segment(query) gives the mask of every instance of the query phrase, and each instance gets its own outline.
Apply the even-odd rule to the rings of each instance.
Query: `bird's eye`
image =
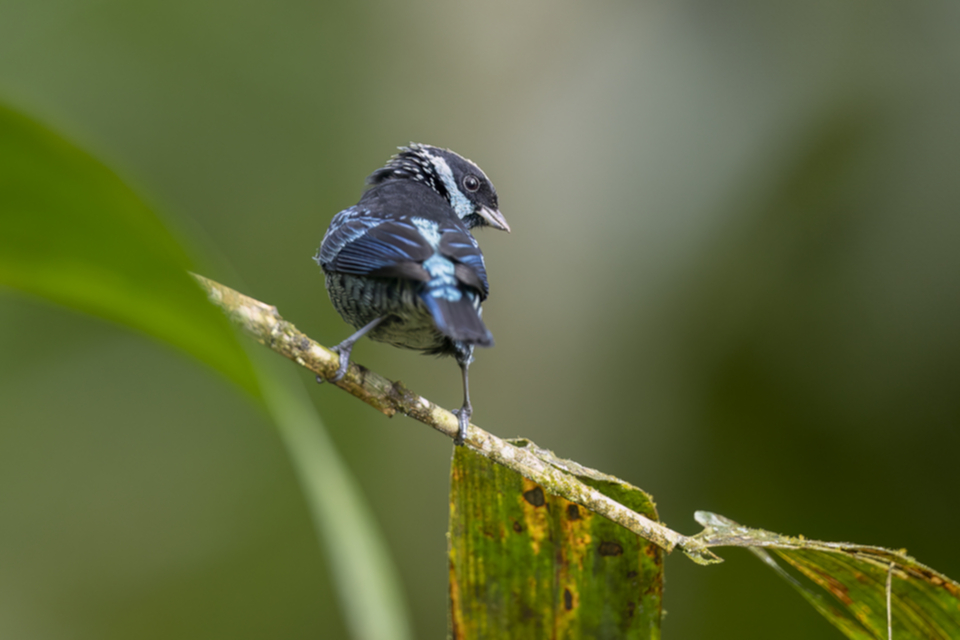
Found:
[[[463,185],[466,190],[470,192],[474,192],[478,190],[480,186],[480,180],[476,176],[472,175],[466,175],[463,180]]]

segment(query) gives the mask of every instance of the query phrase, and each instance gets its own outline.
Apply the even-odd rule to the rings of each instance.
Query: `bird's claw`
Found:
[[[343,379],[349,366],[349,358],[351,349],[342,349],[340,345],[331,348],[331,350],[335,352],[339,355],[339,365],[335,374],[328,379],[332,382],[338,382]]]
[[[463,408],[453,410],[452,413],[458,417],[458,431],[454,439],[454,444],[457,446],[464,446],[465,441],[472,411]]]

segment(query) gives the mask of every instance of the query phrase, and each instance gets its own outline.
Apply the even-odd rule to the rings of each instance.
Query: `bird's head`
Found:
[[[460,219],[470,228],[488,226],[509,232],[510,228],[498,207],[498,198],[495,188],[485,174],[475,163],[447,149],[412,142],[389,160],[387,165],[373,173],[368,179],[368,183],[374,185],[393,179],[415,180],[426,184],[448,201]]]

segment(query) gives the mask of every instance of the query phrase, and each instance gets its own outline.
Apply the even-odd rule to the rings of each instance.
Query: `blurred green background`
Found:
[[[651,491],[667,524],[694,534],[693,510],[706,508],[757,528],[902,548],[954,578],[960,577],[960,462],[960,4],[941,2],[568,2],[443,3],[169,0],[0,0],[0,98],[45,121],[112,166],[160,211],[207,263],[210,274],[280,308],[281,314],[320,341],[333,345],[351,332],[329,305],[313,255],[333,214],[358,200],[364,177],[410,140],[450,147],[480,163],[496,185],[513,234],[480,233],[494,291],[484,310],[498,346],[479,354],[471,376],[476,423],[501,436],[521,436]],[[5,291],[0,302],[0,638],[346,638],[327,570],[289,463],[269,422],[225,380],[176,352],[106,323]],[[418,638],[445,634],[448,440],[403,416],[390,420],[335,389],[313,386],[309,393],[371,502],[401,573]],[[729,550],[725,565],[699,568],[677,553],[666,561],[664,638],[800,638],[841,636],[747,552]],[[371,343],[359,343],[356,359],[451,408],[460,402],[457,365]]]

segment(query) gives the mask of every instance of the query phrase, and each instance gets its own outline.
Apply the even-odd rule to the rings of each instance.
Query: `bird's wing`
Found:
[[[386,277],[396,277],[427,282],[432,278],[421,264],[436,253],[454,262],[456,280],[475,289],[485,298],[488,292],[487,278],[482,254],[472,234],[455,219],[444,222],[413,216],[386,217],[376,216],[361,207],[353,207],[337,214],[324,238],[317,259],[324,270],[359,275]]]
[[[389,275],[381,272],[402,265],[417,266],[433,254],[433,249],[415,225],[401,219],[392,219],[375,216],[363,209],[353,207],[339,213],[333,220],[320,248],[317,260],[324,270],[341,272],[356,275]],[[430,276],[421,268],[399,277],[428,280]]]
[[[455,262],[455,275],[457,280],[481,292],[483,298],[486,298],[489,292],[489,286],[482,253],[476,240],[468,230],[450,226],[442,233],[439,246],[439,253]]]

